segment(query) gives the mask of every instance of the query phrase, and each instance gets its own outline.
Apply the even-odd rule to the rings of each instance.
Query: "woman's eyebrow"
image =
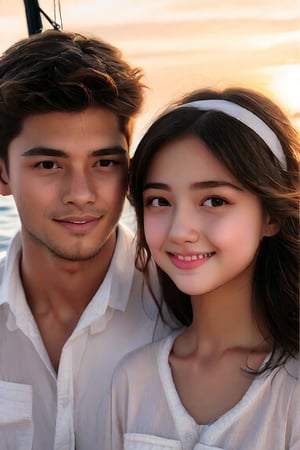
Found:
[[[143,191],[147,190],[148,189],[158,189],[170,191],[171,189],[168,184],[163,183],[147,182],[149,183],[145,183],[143,187]]]
[[[232,188],[236,190],[242,191],[243,189],[239,186],[235,184],[228,181],[222,180],[208,180],[206,181],[196,182],[191,184],[191,188],[194,189],[203,189],[207,188],[224,187],[228,187]]]
[[[203,181],[192,183],[190,187],[191,187],[192,190],[199,189],[203,189],[219,187],[229,187],[239,191],[242,191],[243,189],[235,184],[224,180],[206,180],[208,181]],[[170,191],[171,189],[169,185],[164,183],[156,182],[147,182],[149,183],[145,183],[143,187],[143,191],[147,190],[148,189],[160,189]]]

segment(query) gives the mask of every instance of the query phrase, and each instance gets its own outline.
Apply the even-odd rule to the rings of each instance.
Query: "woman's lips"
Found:
[[[203,253],[198,253],[185,255],[181,254],[178,254],[168,253],[170,259],[175,266],[180,269],[193,269],[202,265],[210,259],[215,253],[216,252],[207,252]]]

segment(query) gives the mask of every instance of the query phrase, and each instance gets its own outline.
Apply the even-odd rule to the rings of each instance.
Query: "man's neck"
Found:
[[[115,240],[111,240],[110,245],[110,251],[103,257],[101,252],[95,257],[86,261],[65,261],[58,258],[42,258],[35,255],[27,255],[23,253],[21,261],[21,276],[27,301],[33,312],[47,305],[53,309],[58,311],[68,305],[72,305],[75,309],[83,311],[103,281],[108,270],[113,255],[115,244]]]
[[[43,251],[38,255],[34,252],[28,253],[24,248],[20,264],[20,271],[27,302],[40,331],[46,349],[54,367],[57,371],[62,348],[76,326],[82,314],[102,283],[108,270],[115,249],[116,239],[115,234],[107,244],[108,248],[91,259],[86,261],[66,261],[48,254],[43,257]]]

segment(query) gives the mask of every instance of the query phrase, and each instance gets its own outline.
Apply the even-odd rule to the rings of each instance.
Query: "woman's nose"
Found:
[[[169,232],[170,239],[177,243],[191,242],[195,242],[199,239],[200,229],[200,225],[199,216],[194,208],[180,207],[175,208]]]

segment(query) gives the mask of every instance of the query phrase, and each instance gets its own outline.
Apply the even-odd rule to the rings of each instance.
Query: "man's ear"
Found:
[[[263,236],[266,237],[271,237],[277,234],[280,230],[280,225],[278,221],[268,216],[266,219],[265,226],[264,224]]]
[[[1,157],[0,160],[0,194],[5,196],[7,195],[11,195],[8,172],[6,163],[5,162]]]

